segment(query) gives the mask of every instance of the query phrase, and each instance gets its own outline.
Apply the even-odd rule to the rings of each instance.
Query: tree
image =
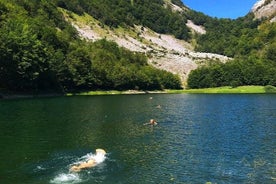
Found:
[[[37,84],[36,81],[39,77],[40,74],[44,72],[46,64],[47,56],[45,49],[41,41],[37,39],[37,35],[33,31],[25,20],[19,18],[17,19],[7,19],[0,31],[0,40],[1,44],[0,48],[2,57],[0,65],[1,69],[2,79],[8,88],[21,90],[25,89],[36,88]]]

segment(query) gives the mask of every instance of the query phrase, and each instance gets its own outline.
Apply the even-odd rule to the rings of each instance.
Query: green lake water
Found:
[[[6,100],[0,100],[0,184],[9,184],[84,183],[124,184],[135,183],[188,183],[203,184],[210,182],[219,184],[234,183],[260,183],[271,184],[276,182],[276,95],[228,95],[170,94],[148,94],[142,95],[86,96]],[[106,160],[95,167],[76,173],[69,173],[70,166],[77,162],[85,160],[95,153],[96,148],[102,148],[107,151]],[[144,126],[152,117],[159,123],[156,127]]]

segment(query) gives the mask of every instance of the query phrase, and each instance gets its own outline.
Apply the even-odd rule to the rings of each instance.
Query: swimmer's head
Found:
[[[105,155],[106,154],[105,150],[101,149],[96,149],[96,154],[100,154]]]

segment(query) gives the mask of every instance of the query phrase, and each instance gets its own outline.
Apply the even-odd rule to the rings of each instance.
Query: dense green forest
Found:
[[[195,70],[191,71],[188,79],[188,83],[190,88],[204,88],[226,86],[230,86],[234,87],[246,85],[260,85],[264,86],[269,85],[276,86],[276,67],[275,63],[269,62],[265,62],[259,59],[253,58],[247,59],[236,59],[232,61],[225,63],[226,64],[220,63],[214,63],[207,66],[202,66]]]
[[[121,48],[115,43],[101,40],[94,43],[85,41],[80,39],[76,30],[68,23],[64,19],[62,13],[58,11],[56,4],[63,4],[67,2],[59,1],[33,0],[0,0],[0,90],[25,91],[29,92],[44,91],[59,91],[63,92],[72,91],[104,89],[112,89],[123,90],[130,89],[149,90],[169,88],[181,88],[181,82],[179,77],[165,71],[154,68],[148,65],[145,55],[138,53],[133,53],[125,49]],[[82,10],[83,9],[79,6],[87,1],[72,1],[72,7]],[[88,1],[92,3],[101,1]],[[125,2],[123,1],[113,1],[116,2]]]
[[[196,24],[204,26],[206,29],[207,33],[203,35],[197,35],[196,39],[197,43],[196,50],[202,52],[209,52],[221,54],[235,58],[226,64],[218,63],[203,66],[191,72],[188,81],[189,88],[198,88],[211,87],[228,86],[251,85],[276,85],[276,22],[272,23],[264,19],[260,20],[254,19],[254,15],[251,13],[244,17],[236,19],[237,20],[212,18],[198,12],[192,11],[187,13],[187,17],[193,20]]]

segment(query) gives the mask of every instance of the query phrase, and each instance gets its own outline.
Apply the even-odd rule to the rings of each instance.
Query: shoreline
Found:
[[[69,93],[50,93],[52,92],[46,93],[36,93],[38,94],[30,93],[10,92],[1,92],[0,90],[0,100],[19,99],[39,98],[50,97],[61,97],[80,96],[87,96],[106,95],[128,95],[147,94],[165,94],[168,92],[160,90],[152,91],[148,91],[130,90],[122,91],[112,90],[102,91],[98,90],[96,91],[81,92]]]
[[[94,91],[75,93],[68,93],[64,96],[80,96],[107,95],[111,95],[138,94],[276,94],[276,87],[273,87],[272,91],[268,91],[266,90],[266,86],[244,86],[234,87],[226,86],[224,87],[207,88],[197,89],[182,89],[176,90],[170,89],[151,91],[142,91],[136,90],[118,91],[114,90],[108,91]]]
[[[72,93],[68,93],[64,95],[67,96],[83,96],[104,95],[129,95],[146,94],[167,94],[167,91],[165,90],[162,91],[162,90],[147,91],[133,90],[120,91],[114,90],[106,91],[102,91],[98,90],[100,91],[90,91],[86,92]]]
[[[53,97],[56,97],[65,96],[64,94],[60,93],[49,93],[37,94],[19,93],[0,93],[0,100],[18,99],[21,99],[36,98]]]
[[[165,90],[145,91],[133,90],[119,91],[115,90],[103,91],[98,90],[98,91],[77,92],[75,93],[36,93],[38,94],[28,93],[3,92],[1,93],[0,91],[0,100],[3,99],[18,99],[33,98],[54,97],[58,97],[81,96],[85,96],[108,95],[127,95],[150,94],[276,94],[276,87],[272,86],[244,86],[234,87],[227,86],[223,87],[210,88],[196,89],[189,89],[173,90],[169,89]]]

